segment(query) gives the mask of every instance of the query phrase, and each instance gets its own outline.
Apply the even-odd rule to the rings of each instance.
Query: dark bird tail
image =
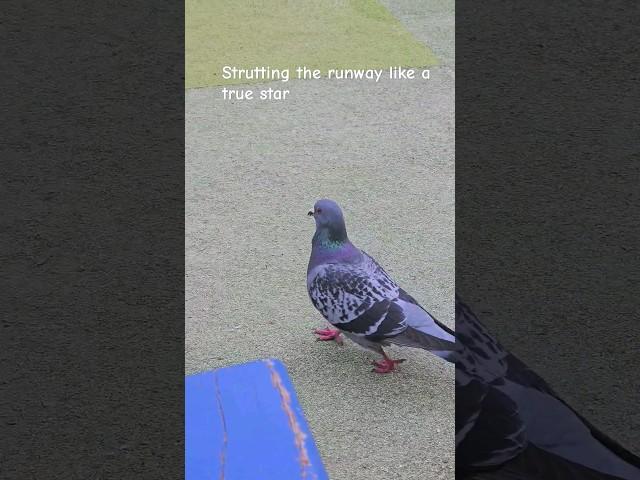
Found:
[[[455,356],[457,350],[455,342],[449,341],[424,332],[416,328],[410,326],[400,334],[388,340],[400,346],[425,349],[438,356],[452,363],[455,363]]]
[[[456,476],[466,480],[565,480],[569,479],[592,480],[621,480],[621,477],[609,475],[583,466],[552,454],[533,445],[528,445],[522,453],[511,460],[499,466],[473,472],[467,472],[457,467]]]

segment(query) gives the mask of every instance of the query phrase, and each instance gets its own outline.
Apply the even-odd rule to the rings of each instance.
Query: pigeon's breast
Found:
[[[395,298],[397,294],[397,288],[388,288],[396,286],[387,283],[383,285],[370,275],[371,271],[350,265],[326,264],[315,268],[309,272],[307,280],[308,293],[316,309],[332,324],[337,324],[350,322],[357,318],[378,302]]]
[[[350,322],[370,307],[372,302],[365,294],[364,288],[358,282],[356,278],[346,276],[330,269],[322,269],[314,275],[312,271],[308,285],[308,292],[314,306],[330,323],[335,324]]]

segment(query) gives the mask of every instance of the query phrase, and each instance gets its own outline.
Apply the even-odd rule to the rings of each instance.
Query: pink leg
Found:
[[[316,340],[319,341],[330,341],[332,340],[341,345],[343,342],[340,331],[336,329],[327,328],[325,329],[314,329],[314,333],[318,336]]]
[[[383,350],[383,355],[384,359],[381,361],[376,361],[372,362],[375,368],[372,371],[380,374],[389,373],[396,369],[396,365],[397,365],[407,360],[405,359],[392,359],[388,357]]]

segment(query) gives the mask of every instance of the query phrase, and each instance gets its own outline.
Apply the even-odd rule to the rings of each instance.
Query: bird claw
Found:
[[[380,361],[373,361],[372,363],[375,368],[371,370],[373,372],[382,374],[391,372],[395,370],[397,365],[407,360],[405,359],[390,359],[386,358]]]
[[[330,341],[332,340],[341,345],[344,343],[341,336],[341,331],[337,330],[326,328],[328,329],[315,329],[314,332],[317,336],[316,341]]]

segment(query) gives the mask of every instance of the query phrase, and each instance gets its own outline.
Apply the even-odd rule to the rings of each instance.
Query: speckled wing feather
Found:
[[[456,370],[479,379],[488,384],[505,376],[508,370],[507,358],[510,354],[491,336],[484,326],[473,313],[460,299],[456,297],[455,309],[456,321],[456,337],[461,347],[459,356],[456,360]]]
[[[456,460],[457,466],[461,471],[471,468],[484,468],[502,464],[513,458],[526,448],[525,426],[516,403],[495,387],[495,383],[502,383],[508,369],[505,359],[508,354],[491,336],[466,305],[456,298],[456,335],[459,345],[456,361]]]
[[[370,257],[363,252],[362,261],[357,263],[331,263],[319,265],[310,271],[307,280],[308,292],[314,306],[330,323],[342,330],[353,334],[363,336],[372,341],[379,341],[398,334],[407,328],[406,322],[401,308],[394,301],[398,296],[399,288],[383,269]]]
[[[356,263],[331,263],[320,265],[310,271],[308,277],[308,291],[314,305],[329,322],[346,333],[357,342],[363,344],[364,340],[384,344],[392,343],[403,346],[426,349],[449,360],[448,353],[456,346],[453,332],[437,321],[412,298],[397,285],[377,262],[362,251],[361,259]]]

